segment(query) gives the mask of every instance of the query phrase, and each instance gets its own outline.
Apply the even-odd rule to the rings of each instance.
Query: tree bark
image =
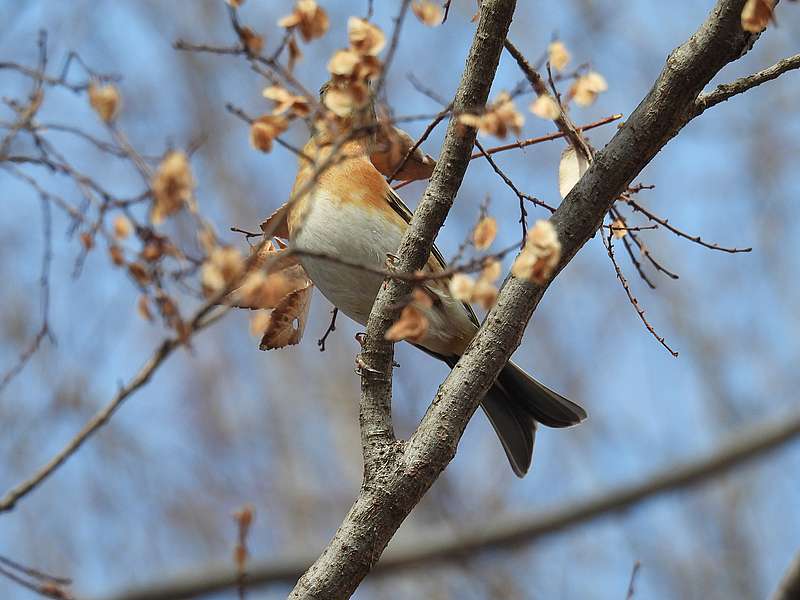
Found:
[[[397,316],[397,307],[410,290],[406,282],[388,280],[373,306],[359,363],[362,371],[361,422],[366,474],[361,492],[330,544],[294,588],[290,598],[348,598],[380,556],[395,531],[453,457],[465,427],[485,393],[520,342],[526,326],[547,287],[510,277],[503,287],[497,301],[465,353],[440,388],[416,432],[405,445],[396,441],[391,424],[391,376],[393,349],[383,336]],[[745,0],[719,0],[696,34],[670,54],[659,77],[633,114],[604,149],[597,153],[591,166],[551,218],[563,247],[558,273],[596,232],[613,203],[656,154],[694,116],[699,93],[724,66],[740,57],[751,46],[754,37],[741,29],[740,16]],[[436,235],[448,213],[464,175],[475,138],[475,130],[459,127],[452,117],[438,164],[398,251],[395,267],[403,271],[415,271],[425,264]],[[454,104],[454,115],[485,105],[514,8],[514,0],[483,0],[481,16]]]
[[[385,333],[398,316],[398,307],[410,292],[409,283],[390,279],[379,294],[372,309],[358,362],[362,375],[360,420],[364,461],[364,480],[358,497],[333,538],[320,557],[300,579],[290,595],[292,599],[346,598],[351,595],[378,559],[397,529],[454,454],[455,443],[449,444],[448,455],[422,472],[416,472],[404,458],[403,446],[394,436],[391,419],[393,344],[385,340]],[[483,0],[480,10],[480,18],[453,105],[453,111],[437,165],[400,246],[393,267],[400,271],[412,272],[423,268],[430,254],[434,240],[452,205],[469,163],[476,135],[476,130],[457,124],[457,115],[471,111],[479,111],[485,106],[515,8],[516,0]]]

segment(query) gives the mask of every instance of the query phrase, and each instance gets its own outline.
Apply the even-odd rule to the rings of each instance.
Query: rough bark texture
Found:
[[[395,439],[391,421],[393,345],[383,337],[398,315],[398,307],[410,291],[407,283],[391,280],[381,291],[371,313],[358,365],[362,373],[362,386],[360,419],[365,467],[364,481],[359,496],[332,540],[319,558],[297,583],[289,598],[345,598],[350,596],[380,556],[394,533],[454,454],[455,444],[447,457],[439,461],[438,468],[426,469],[423,477],[405,464],[402,445]],[[424,266],[430,254],[433,242],[451,207],[468,166],[477,131],[459,125],[454,116],[450,121],[437,165],[399,249],[393,267],[400,271],[416,271]],[[516,0],[483,0],[480,11],[480,18],[453,106],[453,115],[481,109],[485,106],[515,8]]]
[[[379,294],[369,320],[360,365],[362,372],[361,423],[365,465],[365,480],[357,500],[323,554],[299,581],[290,598],[345,598],[351,594],[381,554],[392,535],[454,455],[465,426],[498,373],[519,344],[526,325],[547,288],[510,277],[475,339],[439,390],[415,434],[404,446],[395,440],[391,424],[391,386],[392,346],[383,339],[386,331],[397,315],[397,306],[409,292],[407,284],[391,280]],[[684,44],[671,53],[652,89],[610,143],[596,155],[593,164],[551,218],[561,240],[563,252],[559,271],[596,232],[611,205],[656,154],[694,116],[697,96],[722,67],[742,56],[754,39],[740,28],[740,16],[745,0],[719,0],[700,29]],[[474,141],[475,131],[460,127],[451,119],[439,162],[400,247],[395,267],[403,271],[415,271],[425,263],[436,235],[446,217],[464,175]],[[514,9],[514,0],[483,0],[480,20],[453,107],[456,114],[485,104]]]

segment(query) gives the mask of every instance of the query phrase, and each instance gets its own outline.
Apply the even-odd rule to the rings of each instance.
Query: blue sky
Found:
[[[653,325],[681,354],[675,360],[645,331],[617,282],[600,240],[594,238],[550,287],[514,359],[545,382],[586,405],[592,419],[577,429],[540,432],[533,472],[522,481],[513,477],[486,421],[479,415],[469,426],[456,458],[423,506],[397,534],[405,542],[435,526],[457,528],[497,514],[526,514],[568,502],[709,452],[726,436],[754,423],[789,413],[797,404],[798,303],[795,205],[800,186],[795,176],[800,124],[796,111],[797,77],[792,74],[709,111],[673,140],[637,180],[657,186],[640,199],[670,222],[724,245],[753,246],[753,253],[732,255],[706,250],[660,230],[641,235],[652,252],[681,275],[675,282],[651,273],[659,288],[648,290],[618,247],[617,255]],[[356,327],[342,318],[323,355],[313,342],[326,328],[329,306],[316,294],[306,338],[299,347],[265,354],[247,333],[247,315],[231,315],[173,358],[74,459],[11,513],[0,516],[0,553],[74,577],[76,592],[94,596],[208,563],[228,562],[234,538],[229,512],[247,501],[257,506],[251,553],[259,559],[322,546],[338,525],[360,483],[356,377],[352,370]],[[47,28],[54,68],[74,49],[95,69],[123,74],[121,126],[141,152],[154,155],[205,137],[193,160],[200,207],[230,243],[240,243],[228,226],[252,228],[287,198],[296,160],[281,149],[266,156],[248,148],[246,127],[223,109],[229,101],[253,114],[266,110],[261,81],[240,58],[180,54],[170,47],[176,38],[221,45],[233,43],[221,0],[65,2],[42,1],[26,3],[0,2],[0,60],[35,61],[35,30]],[[475,569],[508,577],[534,598],[621,598],[634,561],[640,560],[639,597],[749,597],[734,573],[746,573],[751,591],[763,597],[774,585],[800,539],[800,488],[787,474],[800,472],[800,447],[796,444],[697,491],[668,495],[624,513],[550,537],[522,551],[480,556]],[[0,397],[2,423],[0,485],[4,491],[52,455],[136,371],[165,333],[135,315],[136,289],[98,250],[90,254],[80,278],[72,277],[79,246],[62,214],[54,212],[51,322],[58,345],[46,347]],[[510,36],[528,56],[538,57],[555,34],[567,44],[575,64],[589,62],[610,84],[595,106],[572,112],[577,123],[634,110],[671,51],[702,21],[712,2],[651,3],[575,2],[520,4]],[[0,306],[0,365],[8,365],[37,326],[42,213],[36,195],[0,170],[5,210],[0,213]],[[387,87],[397,114],[435,113],[440,107],[412,88],[408,72],[445,97],[453,95],[472,32],[473,3],[455,1],[446,26],[431,30],[409,18]],[[438,243],[447,256],[461,243],[487,193],[500,227],[499,248],[518,236],[517,200],[482,161],[473,162]],[[397,429],[408,435],[447,370],[411,348],[399,345],[395,380]],[[455,568],[389,578],[366,588],[357,596],[491,598],[490,578],[468,577]],[[521,189],[556,204],[559,141],[497,158]],[[753,52],[718,77],[725,82],[796,52],[800,13],[782,2],[778,28],[770,28]],[[312,90],[324,79],[327,56],[345,44],[346,16],[364,12],[366,2],[322,2],[331,14],[331,31],[305,50],[298,74]],[[51,137],[77,165],[124,196],[141,190],[135,171],[67,135]],[[102,132],[84,98],[53,90],[42,109],[42,119]],[[268,49],[279,41],[276,19],[289,11],[292,3],[249,0],[240,14],[245,22],[265,34]],[[504,57],[491,95],[514,86],[521,75]],[[76,190],[62,178],[38,172],[49,188],[75,202]],[[21,96],[27,83],[0,70],[2,96]],[[523,137],[550,133],[552,126],[528,113]],[[377,2],[375,22],[389,30],[396,3]],[[2,597],[28,599],[31,595],[0,579]],[[598,149],[614,133],[614,125],[590,133]],[[401,193],[412,207],[425,186],[413,183]],[[286,139],[301,145],[308,132],[296,125]],[[436,156],[443,132],[441,128],[424,146]],[[405,129],[417,136],[427,123],[415,122]],[[276,588],[253,597],[278,597],[287,590]],[[169,231],[187,238],[180,224]]]

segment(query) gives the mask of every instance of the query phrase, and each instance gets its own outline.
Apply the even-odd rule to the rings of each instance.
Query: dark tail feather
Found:
[[[529,469],[532,460],[537,422],[511,400],[496,384],[490,390],[482,401],[481,405],[501,443],[514,473],[520,478],[524,476]]]
[[[523,477],[529,469],[532,459],[537,422],[550,427],[562,428],[577,424],[587,417],[586,411],[578,405],[538,382],[510,361],[503,369],[483,400],[481,405],[501,442],[514,472],[518,477]],[[452,367],[457,361],[457,357],[447,358],[439,356]]]
[[[571,426],[579,423],[586,418],[587,414],[583,408],[550,389],[537,381],[513,363],[509,361],[499,375],[495,387],[500,386],[514,405],[518,406],[540,423],[549,427],[559,428]]]

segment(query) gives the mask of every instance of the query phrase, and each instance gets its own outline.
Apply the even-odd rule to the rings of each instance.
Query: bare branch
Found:
[[[777,78],[789,71],[800,68],[800,53],[793,56],[783,59],[772,66],[757,73],[740,78],[730,83],[720,85],[712,92],[702,94],[696,99],[693,116],[698,116],[708,109],[731,98]]]
[[[299,581],[290,598],[348,597],[383,551],[393,533],[452,457],[465,427],[485,393],[520,342],[526,325],[547,288],[513,278],[508,279],[486,321],[440,389],[413,437],[403,445],[396,442],[391,421],[391,376],[393,349],[383,336],[396,318],[401,299],[409,293],[409,285],[393,280],[384,284],[371,311],[360,361],[363,366],[361,408],[362,443],[365,459],[365,478],[362,491],[324,553]],[[692,118],[695,99],[719,70],[742,55],[753,37],[741,30],[740,17],[745,0],[719,0],[699,30],[669,56],[665,67],[645,99],[594,161],[551,218],[562,244],[561,270],[602,225],[602,220],[615,201],[656,154]],[[464,174],[475,137],[475,130],[458,128],[453,117],[434,173],[397,253],[399,270],[418,271],[428,259],[434,238],[445,219]],[[514,6],[513,0],[484,0],[481,5],[480,20],[454,106],[455,115],[484,106]]]
[[[624,198],[628,205],[636,212],[640,212],[652,221],[659,224],[678,236],[710,249],[731,253],[746,253],[752,251],[752,247],[739,248],[733,247],[725,247],[715,243],[710,243],[702,240],[700,236],[693,236],[681,230],[673,225],[666,219],[659,217],[628,196]]]
[[[762,423],[734,433],[712,453],[692,461],[667,467],[634,483],[596,494],[587,498],[536,514],[512,518],[508,517],[453,533],[449,531],[435,532],[411,544],[392,546],[373,568],[372,576],[383,576],[420,565],[429,568],[433,565],[449,563],[475,553],[520,547],[540,539],[613,514],[617,514],[656,497],[710,483],[715,478],[725,475],[748,461],[763,458],[800,437],[800,412],[771,423]],[[196,568],[198,575],[168,579],[106,597],[101,600],[179,600],[217,592],[236,586],[236,570],[226,566]],[[315,557],[305,554],[263,562],[254,562],[249,572],[249,585],[254,586],[295,581]],[[776,596],[771,600],[788,600],[794,596]]]
[[[522,53],[514,46],[510,40],[506,39],[504,44],[506,49],[513,57],[533,88],[537,95],[549,97],[560,106],[560,102],[551,94],[539,73],[530,65]],[[591,159],[594,151],[578,130],[567,114],[562,108],[554,122],[558,128],[567,138],[571,146],[586,158]]]
[[[635,309],[639,317],[649,332],[671,353],[673,357],[678,357],[678,352],[674,351],[666,342],[664,337],[658,334],[645,316],[645,312],[639,303],[638,299],[633,295],[628,282],[624,276],[617,262],[613,251],[612,232],[609,231],[608,237],[601,236],[608,255],[616,272],[616,275],[622,286],[631,304]]]
[[[542,136],[520,140],[507,144],[486,149],[486,154],[492,155],[501,152],[518,149],[522,149],[529,146],[555,140],[565,137],[566,133],[558,132]],[[620,119],[624,116],[618,113],[602,119],[576,128],[577,131],[586,131],[615,121]],[[404,181],[394,186],[395,190],[400,189],[413,182],[410,181]],[[479,151],[472,154],[471,161],[485,156],[483,152]],[[539,201],[541,206],[550,209],[552,208],[545,205]],[[412,151],[416,149],[423,140],[413,147]],[[425,139],[431,133],[426,130]]]
[[[559,132],[538,137],[521,140],[511,143],[487,149],[486,154],[493,154],[509,150],[520,149],[537,144],[562,138],[568,135],[563,132]],[[623,114],[615,114],[610,116],[585,125],[575,127],[576,131],[581,132],[590,130],[616,121],[622,118]],[[471,158],[474,159],[479,158],[485,154],[482,152],[475,152]]]
[[[325,332],[321,338],[317,340],[317,344],[321,352],[324,352],[326,348],[325,347],[326,342],[329,335],[336,330],[336,319],[338,315],[338,308],[334,307],[331,311],[331,320]]]
[[[411,473],[401,467],[399,460],[401,447],[395,439],[391,421],[391,374],[393,362],[393,346],[384,337],[397,315],[400,300],[410,292],[408,284],[391,279],[382,289],[372,309],[360,359],[363,366],[361,404],[362,445],[365,459],[365,482],[361,493],[331,542],[322,555],[303,576],[291,594],[291,598],[333,597],[342,598],[349,597],[380,555],[394,532],[432,483],[452,455],[443,455],[424,472]],[[467,168],[476,133],[474,129],[460,127],[455,118],[451,117],[442,151],[431,179],[397,253],[397,268],[401,271],[412,272],[421,269],[427,261],[436,234],[444,222]],[[467,64],[453,104],[454,115],[485,106],[515,6],[514,0],[483,0],[480,19],[467,60]],[[383,515],[380,520],[373,519],[376,513]]]
[[[126,399],[147,383],[155,372],[172,353],[176,349],[185,343],[185,339],[175,337],[164,341],[132,380],[120,389],[111,401],[91,418],[63,449],[28,479],[9,490],[0,500],[0,512],[11,511],[19,500],[30,493],[52,474],[82,446],[98,429],[107,423],[110,418]],[[193,332],[201,330],[219,319],[225,312],[221,312],[206,319],[201,320],[198,312],[197,322],[192,324],[191,331]],[[200,312],[206,312],[202,308]]]
[[[800,553],[798,553],[791,562],[776,590],[770,598],[770,600],[795,600],[800,597]]]

